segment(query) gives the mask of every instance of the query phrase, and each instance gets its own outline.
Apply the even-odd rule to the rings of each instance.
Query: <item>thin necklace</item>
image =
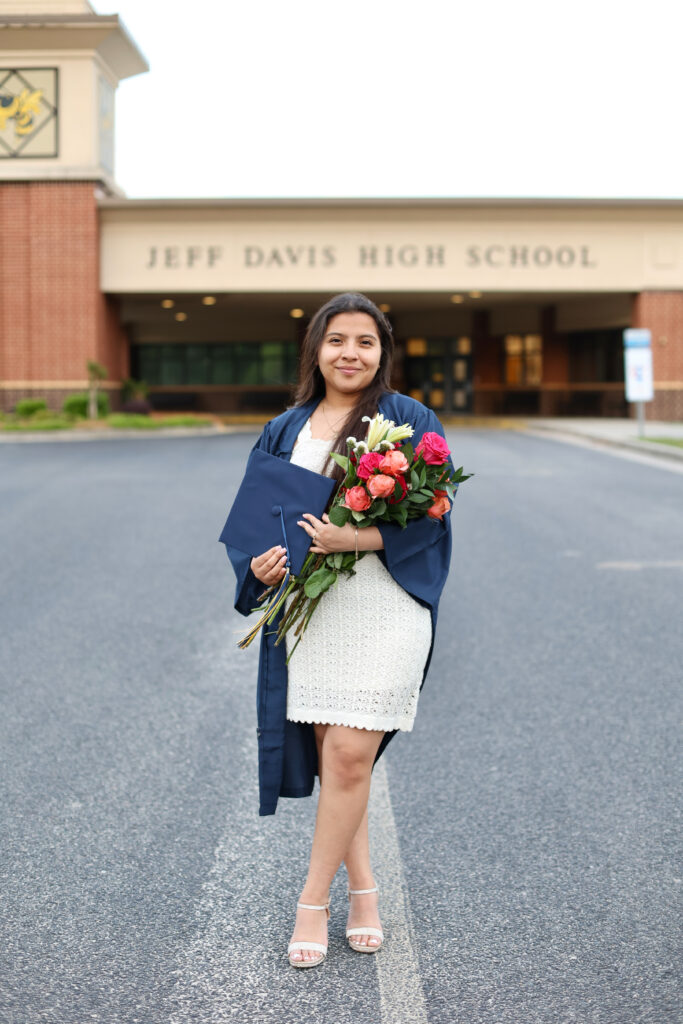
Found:
[[[329,426],[331,430],[335,431],[337,429],[337,425],[343,421],[349,414],[345,414],[340,418],[335,420],[333,424],[330,422],[326,414],[322,402],[320,407],[324,417]]]

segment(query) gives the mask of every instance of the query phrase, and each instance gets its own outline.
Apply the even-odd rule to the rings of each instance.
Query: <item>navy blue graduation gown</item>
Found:
[[[313,727],[310,723],[289,722],[286,718],[287,674],[285,642],[276,647],[272,625],[268,632],[262,629],[257,689],[257,730],[259,771],[260,815],[274,814],[279,797],[302,797],[311,795],[317,772],[317,752]],[[450,512],[439,521],[426,517],[409,522],[405,530],[395,524],[379,524],[385,548],[377,553],[395,580],[421,604],[431,610],[432,640],[422,679],[423,686],[432,654],[439,599],[448,573],[451,551]],[[303,425],[321,400],[316,398],[301,406],[292,408],[267,423],[255,446],[289,461],[297,437]],[[415,432],[411,441],[415,445],[426,431],[444,434],[443,428],[434,413],[422,404],[404,395],[385,393],[379,401],[379,412],[397,424],[410,423]],[[255,608],[263,587],[250,570],[250,557],[226,545],[237,579],[235,608],[246,616]],[[385,733],[377,754],[376,762],[396,731]]]

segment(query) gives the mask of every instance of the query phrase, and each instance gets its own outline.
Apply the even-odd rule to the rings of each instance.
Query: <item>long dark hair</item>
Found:
[[[386,317],[372,301],[361,293],[343,293],[333,297],[316,312],[309,323],[302,345],[299,368],[299,381],[295,396],[295,406],[299,406],[317,397],[325,397],[325,382],[318,365],[318,353],[330,320],[339,313],[362,312],[372,317],[377,327],[381,345],[381,353],[379,367],[371,383],[359,394],[357,402],[342,425],[332,447],[333,451],[346,454],[346,437],[353,436],[362,439],[368,430],[363,421],[364,416],[375,416],[379,400],[384,392],[395,392],[390,383],[394,344],[392,328]],[[339,481],[344,477],[343,471],[335,464],[332,476]]]

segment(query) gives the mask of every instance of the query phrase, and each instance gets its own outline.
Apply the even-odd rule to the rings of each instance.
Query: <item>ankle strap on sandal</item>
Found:
[[[348,889],[348,896],[364,894],[369,894],[373,893],[378,892],[378,887],[375,885],[374,887],[366,889],[354,890]]]
[[[323,905],[311,905],[298,902],[296,905],[298,909],[317,910],[317,911],[326,910],[329,908],[329,902]]]

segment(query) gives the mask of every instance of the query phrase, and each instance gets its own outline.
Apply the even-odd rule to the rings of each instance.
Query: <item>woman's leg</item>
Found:
[[[349,888],[354,890],[374,887],[375,883],[370,860],[368,820],[367,806],[362,820],[344,856],[344,861],[347,871]],[[365,925],[376,928],[382,928],[377,907],[378,897],[376,893],[355,896],[350,901],[347,928],[353,928]],[[327,725],[320,724],[315,726],[316,741],[318,753],[319,776],[322,776],[322,742]],[[361,935],[356,937],[359,944],[379,945],[380,940],[375,936]]]
[[[355,890],[373,888],[375,883],[370,860],[367,806],[362,821],[345,855],[344,860],[347,869],[349,889]],[[378,893],[369,893],[350,897],[347,928],[352,928],[365,926],[382,929],[378,911]],[[363,934],[352,937],[357,944],[374,946],[379,945],[381,940],[375,936]]]
[[[300,898],[300,902],[321,905],[327,901],[331,882],[362,824],[366,815],[372,766],[383,732],[329,725],[322,729],[316,725],[316,734],[319,741],[319,761],[321,768],[321,786],[312,848],[307,879]],[[292,941],[304,940],[325,942],[326,920],[320,911],[299,911]],[[300,959],[318,959],[319,953],[303,950]],[[359,851],[366,842],[361,832]]]

